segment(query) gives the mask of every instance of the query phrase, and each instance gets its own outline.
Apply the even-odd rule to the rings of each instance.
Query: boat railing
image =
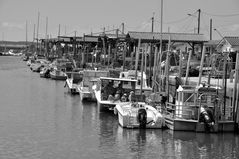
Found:
[[[169,115],[173,118],[177,118],[190,119],[197,120],[198,116],[198,106],[197,106],[193,103],[189,103],[182,105],[178,105],[170,103],[166,103],[166,107],[165,107],[164,111],[166,115]]]

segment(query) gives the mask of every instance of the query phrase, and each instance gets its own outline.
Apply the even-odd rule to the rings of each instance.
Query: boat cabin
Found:
[[[101,91],[101,100],[111,100],[110,97],[118,98],[119,101],[124,95],[125,97],[127,102],[129,100],[129,96],[131,91],[135,91],[136,83],[137,80],[131,79],[118,78],[100,77],[97,85],[97,89]],[[115,96],[118,95],[117,97]]]
[[[198,87],[190,86],[186,85],[188,86],[180,86],[177,90],[175,102],[175,104],[169,104],[167,107],[167,111],[171,111],[175,117],[186,119],[198,120],[199,118],[201,107],[205,106],[205,105],[214,112],[217,112],[215,111],[216,105],[220,104],[219,103],[218,92],[218,88],[208,87]]]

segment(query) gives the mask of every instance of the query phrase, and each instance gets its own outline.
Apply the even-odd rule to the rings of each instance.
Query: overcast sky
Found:
[[[61,27],[60,31],[61,35],[74,36],[74,31],[77,31],[77,36],[83,36],[83,33],[88,34],[102,31],[104,26],[106,30],[110,30],[118,28],[121,29],[121,24],[125,22],[125,32],[130,31],[151,31],[151,18],[154,14],[155,20],[154,30],[158,32],[160,31],[160,20],[161,0],[0,0],[0,22],[1,40],[20,41],[26,41],[26,21],[28,25],[28,34],[27,39],[32,41],[34,24],[37,25],[38,10],[40,14],[39,38],[44,38],[46,31],[46,17],[48,17],[48,34],[52,37],[56,37],[58,33],[59,23]],[[163,32],[187,32],[192,33],[197,31],[197,18],[198,14],[197,10],[201,8],[201,19],[200,32],[209,38],[209,22],[211,17],[213,21],[213,27],[217,29],[223,36],[239,36],[239,0],[163,0]],[[221,39],[217,32],[213,31],[213,39]],[[189,16],[188,14],[192,14],[194,16]]]

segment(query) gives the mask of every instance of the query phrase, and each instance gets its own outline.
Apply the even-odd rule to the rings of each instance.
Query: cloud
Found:
[[[9,22],[2,22],[1,25],[3,28],[16,29],[24,29],[25,28],[25,24],[23,23]]]

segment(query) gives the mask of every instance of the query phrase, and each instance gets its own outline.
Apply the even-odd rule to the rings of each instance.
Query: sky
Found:
[[[102,32],[104,27],[106,31],[118,28],[122,31],[122,23],[124,23],[125,29],[125,34],[129,31],[135,31],[150,32],[152,27],[152,20],[153,15],[155,20],[154,25],[154,32],[160,32],[161,21],[160,17],[161,9],[161,0],[0,0],[0,26],[1,40],[12,41],[33,41],[34,25],[35,23],[35,33],[37,33],[38,12],[40,16],[39,21],[38,38],[45,38],[46,34],[53,38],[58,36],[60,24],[60,35],[65,36],[78,36],[83,36],[83,34]],[[201,9],[200,20],[200,33],[204,34],[209,40],[209,23],[212,18],[212,26],[218,31],[212,30],[213,40],[221,39],[221,36],[239,36],[239,0],[163,0],[163,17],[162,21],[163,27],[163,32],[184,33],[192,33],[197,32],[198,18],[198,9]],[[46,19],[48,19],[48,25],[46,25]]]

